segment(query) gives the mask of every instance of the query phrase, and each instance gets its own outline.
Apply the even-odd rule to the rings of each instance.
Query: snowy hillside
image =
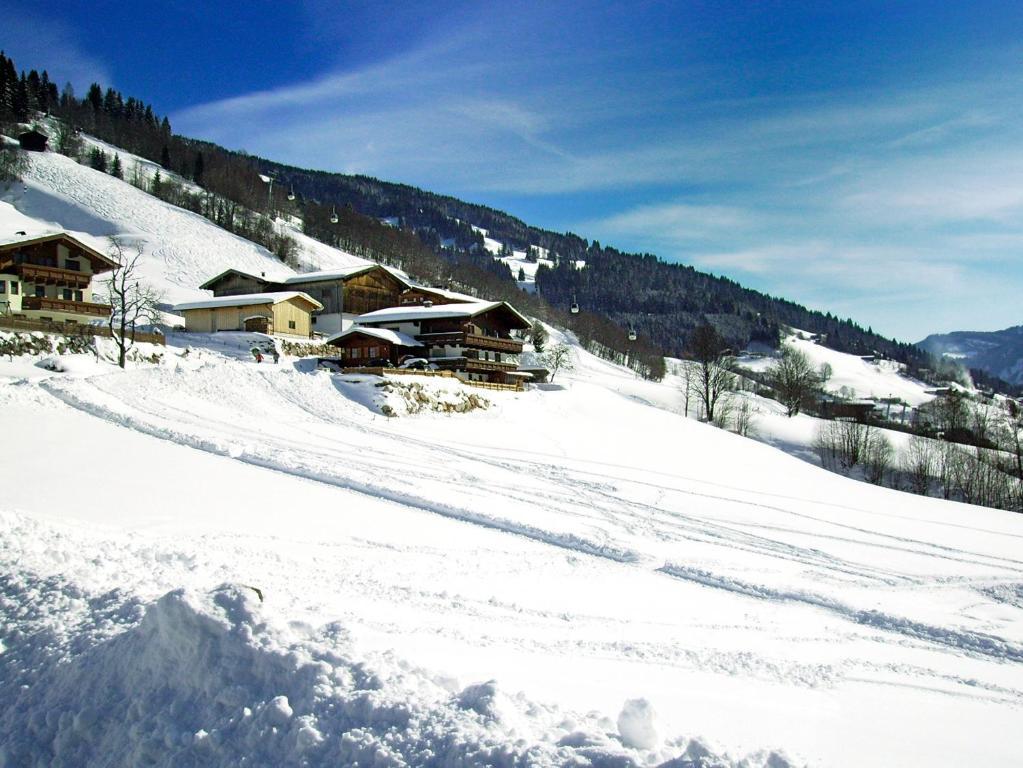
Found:
[[[1016,326],[995,332],[978,332],[962,331],[945,334],[932,334],[919,343],[919,346],[937,355],[942,355],[961,361],[968,366],[982,369],[1009,382],[1023,385],[1023,326]]]
[[[283,278],[296,273],[262,247],[225,231],[201,216],[170,205],[114,177],[79,164],[57,153],[30,153],[31,166],[23,182],[0,194],[0,234],[8,238],[21,229],[31,234],[64,229],[101,252],[108,251],[108,238],[115,234],[129,243],[141,242],[145,250],[142,275],[163,292],[169,304],[209,296],[197,286],[228,268]],[[291,231],[300,246],[299,261],[311,269],[337,268],[367,262]],[[151,163],[121,152],[128,176],[137,161],[152,167]]]
[[[826,391],[850,398],[899,398],[910,406],[916,407],[934,398],[927,391],[934,388],[900,373],[902,366],[895,361],[887,360],[866,361],[857,356],[835,351],[796,334],[785,339],[784,343],[804,353],[817,370],[824,364],[830,367],[831,374],[824,386]],[[742,367],[757,371],[767,370],[775,362],[771,357],[742,358],[738,361]]]
[[[197,339],[180,335],[160,365],[0,386],[0,404],[20,446],[5,471],[34,483],[9,483],[2,505],[4,650],[0,686],[8,763],[60,752],[80,763],[102,753],[119,763],[234,764],[246,753],[264,764],[405,764],[656,765],[683,754],[717,756],[716,764],[777,765],[860,765],[883,754],[888,765],[944,765],[974,758],[1010,765],[1023,747],[1015,725],[1023,698],[1023,575],[1019,516],[895,493],[831,475],[772,449],[642,403],[678,393],[643,381],[577,350],[578,370],[544,391],[486,394],[493,406],[466,414],[384,418],[355,383],[292,360],[273,367],[179,345]],[[109,458],[119,470],[114,479],[91,463],[43,462],[58,434],[61,447]],[[89,489],[68,503],[68,488]]]
[[[0,359],[0,410],[11,445],[3,463],[0,503],[0,765],[607,766],[914,766],[1019,764],[1023,749],[1018,723],[1023,703],[1023,516],[882,489],[835,475],[777,449],[682,417],[677,377],[654,383],[587,353],[553,328],[551,342],[571,343],[575,369],[525,393],[472,389],[446,379],[354,376],[318,370],[311,360],[284,357],[279,365],[255,363],[248,334],[175,334],[122,372],[98,356],[44,354]],[[0,227],[33,233],[64,227],[100,249],[110,233],[140,239],[147,248],[146,274],[176,302],[201,295],[194,286],[225,268],[289,275],[268,252],[109,177],[50,153],[33,157],[29,177],[0,200]],[[919,404],[925,389],[897,372],[796,339],[791,342],[834,370],[828,387]],[[759,401],[761,439],[799,455],[815,420],[786,418]],[[351,256],[302,240],[305,262],[325,269],[350,263]]]

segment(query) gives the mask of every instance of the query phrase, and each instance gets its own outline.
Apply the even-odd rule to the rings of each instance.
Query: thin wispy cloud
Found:
[[[13,57],[20,68],[41,70],[52,69],[54,78],[60,88],[68,81],[79,94],[83,94],[91,83],[98,82],[110,86],[115,85],[108,68],[101,60],[85,52],[72,29],[63,23],[50,17],[40,16],[25,7],[2,13],[4,32],[0,45]]]

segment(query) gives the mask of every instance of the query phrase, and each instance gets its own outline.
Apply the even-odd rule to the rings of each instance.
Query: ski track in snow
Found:
[[[269,395],[289,404],[301,427],[300,437],[278,428],[286,417],[264,414],[260,426],[252,425],[251,415],[226,407],[214,423],[204,389],[213,368],[195,371],[144,370],[128,376],[49,380],[40,386],[66,404],[97,417],[146,434],[255,465],[331,485],[619,563],[653,567],[657,553],[638,550],[629,544],[637,539],[710,543],[768,558],[793,562],[827,576],[887,586],[927,584],[926,580],[849,561],[814,547],[796,546],[764,535],[726,524],[661,506],[668,494],[752,506],[788,514],[799,514],[776,505],[660,484],[657,506],[628,499],[619,487],[640,484],[636,480],[597,474],[566,465],[554,469],[542,462],[501,459],[423,439],[414,442],[369,423],[356,424],[347,408],[332,408],[318,395],[331,393],[327,376],[274,369],[240,377],[239,392],[252,385],[262,390],[254,403]],[[704,570],[667,563],[658,569],[665,574],[761,600],[796,602],[832,613],[850,622],[964,652],[995,657],[1015,664],[1023,660],[1023,647],[999,638],[944,628],[870,609],[859,609],[810,593],[758,585]],[[832,523],[864,537],[855,543],[960,563],[968,563],[1023,574],[1022,561],[987,556],[901,537],[884,537],[857,527]],[[538,527],[527,522],[476,512],[494,507],[497,498],[543,510],[552,521],[575,527],[588,519],[592,537]],[[416,473],[417,494],[371,480],[383,474],[394,477],[397,462],[401,472]],[[429,489],[441,486],[460,488],[461,506],[438,502]],[[202,395],[191,403],[177,395],[182,390]],[[314,382],[321,391],[311,395],[306,386]]]

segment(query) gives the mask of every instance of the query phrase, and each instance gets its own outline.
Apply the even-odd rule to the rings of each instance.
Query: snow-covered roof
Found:
[[[371,263],[344,267],[337,269],[315,271],[292,275],[282,280],[283,284],[297,284],[322,281],[341,280],[378,268],[383,269],[402,283],[408,286],[408,282],[402,273],[379,264]]]
[[[410,289],[443,297],[456,302],[465,303],[473,303],[481,301],[477,297],[444,289],[424,286],[416,284],[411,284]]]
[[[424,345],[409,335],[388,329],[354,326],[342,332],[328,337],[324,342],[331,344],[352,335],[361,334],[377,338],[398,346],[409,347],[420,347]]]
[[[244,306],[264,304],[275,304],[295,298],[302,298],[317,309],[322,309],[322,304],[303,292],[295,291],[288,291],[284,292],[272,292],[215,297],[207,300],[183,303],[174,306],[174,311],[178,312],[188,310],[236,306]]]
[[[361,315],[354,321],[360,325],[369,325],[377,323],[441,318],[472,317],[502,307],[521,320],[523,327],[529,327],[529,321],[505,301],[483,302],[446,304],[427,306],[421,305],[385,308]]]

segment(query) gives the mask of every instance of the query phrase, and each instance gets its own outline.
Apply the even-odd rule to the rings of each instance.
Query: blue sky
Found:
[[[93,79],[148,100],[170,117],[176,131],[305,167],[370,174],[501,208],[534,224],[695,265],[773,294],[849,316],[886,334],[914,341],[931,332],[965,329],[990,330],[1023,323],[1023,82],[1023,3],[736,2],[619,3],[401,3],[301,2],[195,3],[0,3],[9,29],[0,42],[22,67],[46,67],[59,82],[69,79],[81,90]]]

